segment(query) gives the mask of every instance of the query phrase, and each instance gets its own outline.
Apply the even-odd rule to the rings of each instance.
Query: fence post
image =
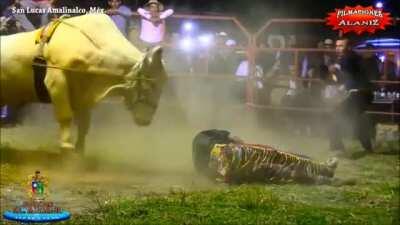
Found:
[[[249,42],[247,52],[248,62],[249,68],[249,73],[247,77],[246,88],[246,103],[254,103],[254,94],[253,85],[254,77],[256,69],[256,49],[254,36],[252,36],[249,40]]]

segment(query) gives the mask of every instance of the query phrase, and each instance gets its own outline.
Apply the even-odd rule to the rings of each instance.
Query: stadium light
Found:
[[[372,45],[376,47],[390,47],[388,48],[393,47],[393,48],[396,47],[400,47],[400,43],[373,43]]]
[[[187,21],[187,23],[186,21],[183,25],[183,29],[185,32],[189,32],[193,31],[194,26],[192,22]]]
[[[377,3],[376,1],[375,7],[379,9],[382,9],[383,7],[383,2],[379,1]]]
[[[386,57],[384,56],[386,55],[381,55],[380,57],[379,55],[379,60],[383,63],[384,62]]]
[[[180,43],[181,50],[182,48],[184,51],[188,51],[189,52],[193,50],[194,46],[193,39],[189,37],[185,37],[187,38],[182,39]]]

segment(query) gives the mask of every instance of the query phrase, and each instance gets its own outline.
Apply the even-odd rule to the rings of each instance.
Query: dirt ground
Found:
[[[281,149],[307,155],[317,160],[326,160],[336,154],[329,151],[327,139],[322,134],[307,135],[296,132],[283,132],[270,126],[268,121],[255,112],[249,110],[242,104],[233,98],[229,89],[210,87],[205,81],[201,86],[187,87],[183,84],[178,83],[166,90],[161,100],[159,108],[152,124],[148,127],[137,127],[122,104],[109,99],[93,110],[92,126],[87,139],[87,147],[84,158],[74,154],[60,154],[57,145],[57,125],[53,117],[51,105],[34,104],[24,108],[24,118],[21,124],[14,128],[1,129],[1,165],[11,165],[9,171],[2,171],[2,175],[7,174],[15,177],[15,182],[5,182],[3,177],[1,184],[1,209],[4,210],[22,201],[25,195],[21,183],[37,169],[50,179],[50,199],[73,212],[78,212],[94,205],[96,196],[110,195],[114,197],[138,194],[145,192],[166,192],[175,188],[182,188],[192,190],[221,188],[211,182],[197,175],[192,166],[191,146],[192,138],[201,130],[215,128],[226,129],[250,143],[262,143],[269,144]],[[355,177],[362,169],[354,167],[351,160],[344,159],[339,162],[337,177]],[[359,145],[348,140],[347,144],[351,146]]]

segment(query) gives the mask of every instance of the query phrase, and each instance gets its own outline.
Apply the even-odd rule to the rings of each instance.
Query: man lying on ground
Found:
[[[337,158],[332,158],[324,163],[318,163],[305,156],[281,151],[267,145],[247,144],[236,137],[231,137],[229,132],[224,130],[205,130],[196,135],[193,141],[193,159],[196,170],[201,173],[211,178],[221,182],[230,183],[257,182],[267,182],[282,183],[293,182],[317,184],[328,184],[332,182],[335,171],[338,164]]]

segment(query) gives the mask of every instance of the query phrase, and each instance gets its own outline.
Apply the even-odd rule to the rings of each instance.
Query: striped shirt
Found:
[[[319,182],[333,177],[334,169],[323,163],[318,163],[308,158],[285,152],[280,151],[270,146],[264,145],[242,144],[215,144],[210,154],[209,168],[216,172],[216,176],[217,180],[229,183],[234,182],[259,181],[282,182],[289,182],[293,181],[302,182]]]

